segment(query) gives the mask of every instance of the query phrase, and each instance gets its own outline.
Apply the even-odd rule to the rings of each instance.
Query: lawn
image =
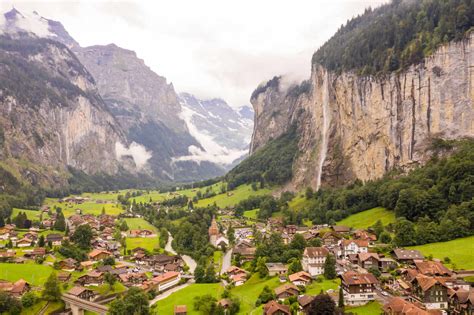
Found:
[[[395,215],[393,211],[386,210],[386,209],[381,207],[377,207],[372,209],[360,212],[352,215],[336,223],[339,225],[348,226],[354,228],[360,229],[364,229],[369,227],[373,225],[380,219],[384,225],[395,222]]]
[[[20,279],[24,279],[25,280],[33,285],[38,286],[43,285],[46,280],[49,276],[53,270],[50,266],[44,265],[40,265],[32,263],[19,264],[5,263],[0,263],[0,279],[2,279],[14,282]]]
[[[338,290],[339,284],[340,286],[340,281],[339,279],[329,280],[324,279],[322,282],[318,282],[314,281],[309,285],[307,287],[305,294],[310,295],[318,295],[321,291],[322,290],[325,292],[331,289],[334,290]]]
[[[236,296],[241,300],[241,304],[239,314],[249,314],[255,307],[255,303],[258,297],[262,291],[264,287],[268,285],[272,289],[277,288],[281,284],[278,278],[274,277],[269,279],[261,279],[258,274],[254,274],[246,283],[240,286],[236,287],[231,290],[232,295]]]
[[[159,248],[159,236],[145,238],[139,237],[135,238],[127,237],[126,241],[127,243],[127,249],[133,250],[134,248],[141,247],[146,249],[151,252],[156,248]],[[135,229],[145,229],[150,230],[157,234],[157,228],[155,227],[143,218],[126,218],[125,220],[130,230]]]
[[[347,307],[346,306],[345,311],[351,312],[355,314],[362,315],[378,315],[382,313],[382,306],[377,302],[371,302],[367,304],[362,306],[356,307]]]
[[[17,216],[19,212],[24,212],[29,220],[34,221],[39,221],[41,211],[37,210],[29,210],[25,209],[13,208],[11,217],[12,219],[16,217]]]
[[[109,284],[104,284],[97,287],[93,287],[92,289],[102,295],[106,295],[108,294],[122,292],[128,289],[122,284],[123,283],[117,282],[113,285],[113,289],[112,291]]]
[[[97,216],[101,214],[104,207],[106,214],[116,216],[124,212],[120,205],[113,203],[98,203],[92,200],[85,202],[81,204],[77,204],[59,203],[56,199],[50,198],[46,198],[46,204],[52,208],[56,206],[60,207],[67,218],[75,214],[77,209],[82,210],[82,214],[91,214]]]
[[[272,191],[266,188],[260,189],[253,191],[250,185],[242,185],[233,190],[223,194],[219,194],[213,197],[199,200],[195,205],[195,207],[204,207],[215,204],[220,208],[224,208],[236,205],[240,201],[245,199],[252,195],[264,195],[268,194]]]
[[[188,315],[195,314],[200,314],[200,312],[195,311],[193,308],[194,298],[198,296],[209,294],[216,298],[216,299],[220,299],[222,293],[224,289],[220,283],[215,283],[211,284],[192,284],[178,291],[173,293],[165,299],[161,300],[156,303],[156,308],[157,312],[154,314],[174,314],[174,305],[187,305]]]
[[[469,237],[461,238],[445,242],[441,242],[422,245],[418,246],[408,247],[410,249],[415,249],[420,251],[426,256],[432,255],[434,257],[442,260],[446,257],[449,257],[457,269],[474,269],[474,261],[473,257],[474,253],[474,235]]]
[[[126,218],[125,220],[130,230],[144,229],[153,231],[153,232],[157,233],[157,228],[144,219],[142,218]]]
[[[250,210],[244,211],[243,216],[246,218],[251,219],[255,219],[253,220],[257,219],[257,216],[259,209],[252,209],[254,210]]]
[[[304,194],[300,194],[296,196],[288,203],[290,209],[299,211],[307,207],[308,206],[310,201],[307,199],[306,198]]]

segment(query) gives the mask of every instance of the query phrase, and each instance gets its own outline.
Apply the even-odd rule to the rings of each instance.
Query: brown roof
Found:
[[[376,253],[360,253],[359,252],[358,257],[361,262],[368,260],[369,258],[373,258],[377,260],[380,260],[380,258],[378,254]]]
[[[463,304],[469,302],[470,302],[470,304],[474,305],[474,290],[466,291],[468,290],[458,289],[457,291],[453,291],[455,292],[450,296],[455,296],[458,298],[459,302]]]
[[[424,256],[417,250],[408,250],[397,248],[399,249],[394,249],[394,253],[397,259],[402,260],[423,260],[424,258]]]
[[[290,308],[288,305],[284,305],[280,304],[275,301],[271,301],[264,305],[264,313],[265,315],[269,314],[268,315],[274,314],[279,311],[285,314],[290,314]]]
[[[332,226],[332,229],[336,232],[338,232],[343,233],[348,232],[350,231],[350,227],[344,226]]]
[[[164,282],[165,282],[178,276],[179,274],[178,272],[170,271],[171,272],[167,272],[154,278],[153,277],[153,281],[157,283]]]
[[[437,275],[452,275],[452,272],[440,262],[432,261],[415,261],[415,264],[420,273],[424,274],[425,275],[430,275],[434,276]]]
[[[11,293],[22,293],[29,284],[28,284],[26,280],[22,279],[21,279],[17,281],[13,284],[12,290],[11,288]]]
[[[322,257],[320,256],[326,257],[329,253],[328,249],[327,249],[324,247],[306,247],[303,255],[311,258]]]
[[[112,255],[111,254],[110,252],[98,249],[93,249],[89,254],[88,256],[93,258],[103,253],[108,255]]]
[[[423,291],[427,291],[428,290],[432,287],[437,284],[439,284],[443,286],[447,286],[444,283],[437,278],[429,277],[425,276],[420,274],[416,276],[415,281],[417,281]]]
[[[342,239],[344,237],[338,233],[334,231],[330,231],[326,233],[325,233],[322,238],[325,239],[331,236],[333,236],[338,239]]]
[[[187,313],[187,306],[185,305],[175,305],[174,310],[175,313]]]
[[[376,284],[379,282],[378,281],[374,275],[369,273],[357,273],[353,271],[348,271],[341,276],[343,281],[349,285],[370,284]]]
[[[74,287],[70,289],[67,293],[75,296],[78,296],[85,291],[89,289],[79,286],[74,286]]]
[[[316,296],[304,295],[298,298],[298,302],[303,308],[310,304],[314,299],[315,297]]]
[[[355,243],[357,246],[362,247],[368,247],[369,243],[367,240],[354,239],[348,240],[346,240],[346,239],[342,241],[343,246],[347,246],[351,244],[351,243]]]
[[[386,314],[409,315],[429,315],[430,313],[425,310],[422,309],[414,304],[404,300],[402,298],[398,297],[392,297],[387,304],[385,304],[383,308]]]
[[[311,279],[311,275],[308,273],[304,271],[302,271],[289,275],[289,281],[291,282],[299,280],[308,281],[312,280]]]
[[[294,285],[290,283],[286,283],[274,289],[275,293],[277,296],[284,292],[289,291],[294,291],[299,292],[299,288]]]

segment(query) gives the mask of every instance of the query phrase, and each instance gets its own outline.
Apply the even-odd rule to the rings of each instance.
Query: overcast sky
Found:
[[[35,10],[44,17],[62,22],[69,33],[83,46],[114,43],[122,47],[136,51],[149,67],[172,82],[178,92],[190,92],[202,98],[221,97],[234,106],[249,104],[250,94],[260,83],[280,74],[285,74],[297,80],[309,78],[311,54],[322,44],[348,19],[363,12],[366,7],[380,5],[388,0],[309,0],[305,1],[253,0],[228,1],[224,0],[202,0],[98,1],[20,1],[0,0],[0,8],[4,12],[15,6],[19,11],[28,13]]]

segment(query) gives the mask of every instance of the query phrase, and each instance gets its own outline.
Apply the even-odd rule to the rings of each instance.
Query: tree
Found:
[[[313,315],[331,315],[335,314],[336,308],[335,302],[333,300],[328,294],[318,294],[311,303],[309,309],[310,309],[309,313]]]
[[[233,225],[230,225],[227,231],[227,237],[230,243],[230,244],[234,244],[235,242],[235,229],[231,226]]]
[[[416,235],[415,233],[414,224],[406,219],[404,218],[399,218],[395,223],[394,225],[395,235],[393,240],[396,245],[401,246],[405,246],[414,245],[415,243],[415,239]]]
[[[60,299],[61,295],[61,291],[57,277],[55,272],[53,271],[48,278],[44,285],[44,288],[42,292],[42,298],[48,301],[57,301]]]
[[[65,217],[60,208],[58,208],[58,211],[56,220],[53,227],[56,230],[61,231],[65,231],[66,227]]]
[[[45,245],[45,239],[44,235],[40,235],[40,237],[38,239],[38,246],[40,247],[44,247]]]
[[[115,299],[111,304],[109,308],[109,315],[127,315],[131,314],[136,315],[150,315],[149,302],[146,293],[142,290],[136,287],[131,287],[127,292],[122,299]]]
[[[126,232],[129,228],[126,221],[124,220],[123,219],[120,225],[120,230],[125,232],[125,230]]]
[[[102,262],[104,264],[102,265],[107,265],[114,266],[115,264],[115,260],[113,256],[109,256],[105,258],[104,258]]]
[[[104,215],[106,214],[106,211],[104,206],[101,211],[101,214]]]
[[[292,274],[297,272],[302,271],[302,267],[301,262],[298,258],[292,258],[289,260],[288,273],[288,274]]]
[[[336,270],[336,262],[335,258],[332,254],[328,254],[326,257],[326,259],[324,265],[324,275],[326,279],[335,279],[337,275]]]
[[[372,227],[372,228],[374,232],[377,237],[378,238],[379,238],[381,233],[384,231],[384,227],[382,221],[380,219],[376,221],[376,222]]]
[[[265,257],[260,257],[257,259],[256,270],[259,274],[260,278],[266,278],[268,275],[268,269],[266,265],[267,258]]]
[[[114,291],[114,284],[115,284],[117,280],[115,276],[112,274],[108,272],[107,272],[104,277],[105,282],[109,285],[110,290]]]
[[[314,192],[312,188],[311,187],[307,187],[305,191],[305,198],[308,200],[312,198],[314,194]]]
[[[338,306],[339,308],[343,308],[344,306],[344,296],[342,286],[340,286],[339,291],[339,295]]]
[[[194,310],[198,311],[204,314],[215,314],[216,312],[217,305],[217,301],[212,295],[208,294],[202,296],[198,296],[194,298]]]
[[[13,297],[11,295],[4,291],[0,291],[0,312],[3,314],[19,315],[21,313],[22,307],[20,301]]]
[[[258,306],[269,301],[274,299],[274,296],[275,298],[273,291],[268,287],[270,286],[265,286],[262,291],[258,297],[256,302],[256,306]]]
[[[367,270],[376,277],[380,277],[381,273],[379,269],[376,267],[371,267]]]
[[[381,243],[388,244],[392,241],[392,239],[389,233],[384,231],[384,232],[380,234],[379,240]]]
[[[0,228],[5,226],[5,222],[3,216],[0,216]]]
[[[71,240],[77,244],[81,249],[89,249],[90,247],[90,243],[93,237],[93,235],[91,227],[87,224],[84,224],[79,226],[71,237]]]
[[[194,276],[196,283],[201,283],[205,282],[205,272],[204,268],[201,264],[197,264],[197,265],[194,271]]]
[[[302,251],[304,250],[306,246],[306,242],[303,236],[303,235],[298,233],[294,235],[293,239],[290,244],[290,248]]]
[[[30,291],[31,292],[26,292],[21,298],[21,304],[25,307],[27,308],[32,306],[37,302],[37,298],[35,293]]]

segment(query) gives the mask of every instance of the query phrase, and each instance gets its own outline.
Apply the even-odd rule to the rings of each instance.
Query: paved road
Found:
[[[154,304],[160,300],[164,299],[171,295],[171,294],[180,290],[188,286],[193,283],[194,283],[194,280],[191,280],[186,283],[172,288],[159,295],[158,295],[153,299],[149,301],[149,304],[150,306]]]
[[[232,250],[233,249],[229,249],[225,254],[223,257],[222,265],[220,274],[224,274],[225,273],[227,269],[231,266]]]
[[[190,273],[193,274],[197,264],[194,259],[187,255],[182,255],[181,257],[189,268]],[[172,247],[172,242],[173,238],[171,234],[169,234],[168,242],[167,243],[165,247],[165,250],[175,255],[177,254],[175,250]]]

